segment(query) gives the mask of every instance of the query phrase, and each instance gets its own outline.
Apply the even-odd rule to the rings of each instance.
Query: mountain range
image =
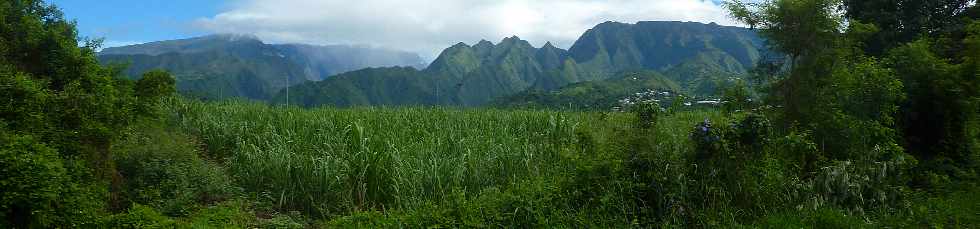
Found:
[[[543,98],[539,95],[559,96],[548,101],[560,101],[571,99],[606,101],[611,98],[587,98],[617,94],[621,92],[600,95],[576,94],[572,97],[560,97],[571,94],[548,92],[581,91],[582,87],[597,89],[626,88],[618,85],[630,83],[631,74],[641,74],[646,83],[639,84],[695,95],[713,95],[720,86],[744,75],[763,55],[763,40],[751,29],[693,22],[651,21],[632,24],[613,22],[602,23],[588,30],[567,50],[548,43],[538,48],[516,36],[508,37],[496,43],[483,40],[472,45],[459,43],[443,50],[435,60],[423,69],[418,55],[380,50],[349,47],[294,45],[268,45],[251,36],[221,35],[108,49],[101,52],[99,57],[103,62],[119,61],[132,63],[126,73],[134,77],[147,70],[160,68],[171,71],[178,80],[180,89],[186,94],[199,94],[206,98],[221,98],[235,96],[306,106],[434,105],[479,106],[495,103],[522,104],[518,99]],[[630,91],[642,89],[629,86]]]
[[[496,44],[483,40],[471,46],[461,42],[446,49],[424,70],[402,68],[374,68],[344,73],[323,81],[306,83],[289,88],[288,103],[306,106],[330,105],[339,106],[382,105],[441,105],[482,106],[495,100],[527,91],[553,91],[574,83],[604,80],[619,77],[626,73],[640,71],[654,71],[662,73],[665,79],[676,82],[684,93],[699,95],[714,94],[719,86],[746,73],[762,55],[763,41],[750,29],[692,22],[640,22],[633,24],[605,22],[587,31],[567,51],[548,43],[538,48],[515,36],[506,38]],[[287,102],[284,90],[271,100],[277,103]]]
[[[381,49],[341,45],[323,46],[296,44],[266,44],[254,36],[222,34],[187,39],[155,42],[143,44],[103,49],[97,57],[103,63],[126,63],[129,67],[123,72],[131,78],[136,79],[144,72],[155,69],[168,70],[177,80],[179,89],[182,93],[206,99],[219,99],[231,97],[242,97],[260,100],[266,100],[285,87],[313,81],[319,81],[337,74],[368,67],[397,66],[424,66],[424,62],[417,54]]]

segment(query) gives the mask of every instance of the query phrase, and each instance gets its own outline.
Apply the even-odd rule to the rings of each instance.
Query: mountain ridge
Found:
[[[103,49],[97,56],[101,63],[127,63],[130,67],[123,72],[132,79],[138,79],[143,72],[155,69],[165,69],[177,78],[177,88],[185,94],[206,99],[220,99],[232,97],[241,97],[260,100],[268,100],[282,89],[305,82],[318,81],[340,73],[371,67],[410,66],[416,67],[424,65],[420,55],[406,52],[344,45],[268,44],[251,35],[225,34],[218,34],[191,38],[156,42]]]
[[[588,30],[567,50],[556,47],[549,42],[538,48],[516,36],[507,37],[496,44],[482,39],[473,46],[460,42],[446,49],[425,69],[415,72],[372,70],[373,75],[366,72],[338,75],[335,79],[302,84],[290,90],[304,98],[325,97],[329,98],[285,101],[281,93],[272,99],[274,103],[287,103],[308,106],[331,105],[347,106],[354,105],[444,105],[477,106],[485,105],[494,100],[529,90],[542,91],[556,90],[566,85],[582,82],[610,79],[626,72],[661,71],[665,79],[682,83],[684,92],[692,94],[711,94],[727,79],[740,77],[760,58],[763,41],[751,29],[693,22],[638,22],[634,24],[614,22],[604,22]],[[410,95],[426,94],[427,99],[371,98],[366,101],[386,101],[361,104],[333,103],[328,101],[349,101],[341,97],[372,97],[364,94],[338,94],[330,92],[352,85],[350,81],[363,81],[359,77],[375,78],[372,84],[356,91],[373,90],[408,90]],[[410,81],[384,81],[379,79],[392,77],[397,72],[416,78]]]

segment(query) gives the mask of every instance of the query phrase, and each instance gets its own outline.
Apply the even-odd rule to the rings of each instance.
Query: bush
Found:
[[[143,124],[141,130],[131,133],[113,147],[115,161],[123,181],[122,192],[126,202],[130,202],[148,205],[161,210],[164,214],[175,216],[187,214],[197,203],[210,203],[228,198],[234,190],[230,179],[221,167],[200,157],[198,153],[198,145],[189,137],[147,124]]]
[[[10,225],[26,227],[53,227],[58,219],[60,209],[52,207],[59,205],[66,189],[65,185],[69,183],[67,171],[64,166],[56,151],[40,143],[29,137],[19,136],[7,136],[0,132],[0,175],[0,191],[0,225]]]
[[[172,95],[176,92],[175,80],[168,72],[160,70],[155,70],[144,73],[141,79],[138,80],[135,84],[135,93],[138,99],[138,104],[137,108],[141,114],[148,115],[155,118],[160,111],[159,105],[161,98],[162,98]]]
[[[637,117],[638,126],[644,129],[648,129],[652,127],[657,121],[658,117],[662,112],[662,108],[656,103],[641,102],[630,107],[630,111],[634,113]]]
[[[689,160],[692,164],[687,173],[691,177],[688,201],[697,208],[726,210],[737,209],[730,212],[707,212],[701,213],[716,216],[732,214],[739,219],[751,219],[765,214],[770,208],[786,206],[792,198],[791,193],[794,175],[786,170],[786,162],[776,154],[771,141],[773,133],[771,123],[766,117],[756,114],[749,114],[728,125],[713,125],[708,119],[697,125],[690,135],[696,151]]]
[[[820,169],[813,181],[814,205],[827,205],[844,208],[852,213],[862,215],[872,210],[883,210],[887,212],[893,212],[893,210],[904,208],[904,198],[910,191],[905,184],[909,181],[909,175],[905,173],[911,167],[915,165],[915,159],[905,156],[900,156],[884,161],[866,161],[862,162],[836,161],[830,165]],[[885,148],[880,150],[894,150]]]
[[[826,228],[830,229],[841,228],[862,228],[869,227],[862,217],[850,216],[842,211],[830,208],[820,208],[814,210],[790,211],[773,214],[762,219],[758,226],[764,228]]]
[[[795,172],[798,177],[803,178],[810,178],[817,168],[825,162],[826,158],[819,152],[816,144],[812,142],[809,132],[802,132],[790,131],[790,133],[776,139],[773,143],[772,150],[778,153],[780,157],[787,161],[787,170]]]
[[[744,81],[739,81],[727,87],[722,91],[722,99],[724,103],[722,107],[724,111],[731,113],[739,111],[743,111],[749,109],[753,106],[750,92]]]
[[[240,200],[229,200],[214,205],[201,208],[195,212],[190,214],[186,220],[190,227],[199,228],[253,228],[257,225],[260,225],[256,218],[256,214],[250,210],[247,202]],[[272,228],[296,228],[294,227],[286,227],[274,225]]]
[[[151,207],[135,204],[125,213],[114,215],[108,218],[109,219],[101,227],[110,228],[174,228],[177,226],[177,222],[170,218],[161,214]]]

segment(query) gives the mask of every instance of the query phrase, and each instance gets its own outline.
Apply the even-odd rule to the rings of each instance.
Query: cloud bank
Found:
[[[217,33],[239,33],[254,34],[269,42],[280,43],[341,44],[365,45],[418,52],[427,59],[432,59],[444,48],[459,42],[473,43],[482,39],[496,42],[505,37],[516,35],[538,46],[550,41],[561,47],[568,48],[583,32],[597,24],[606,21],[633,22],[658,20],[712,22],[724,25],[735,25],[716,1],[696,0],[245,0],[230,6],[227,10],[213,17],[199,19],[194,24],[201,29]]]

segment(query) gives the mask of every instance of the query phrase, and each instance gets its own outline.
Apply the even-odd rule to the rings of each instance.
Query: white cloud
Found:
[[[106,48],[120,47],[123,46],[134,45],[143,43],[144,42],[130,41],[129,41],[107,40],[104,40],[101,46],[96,50],[94,51],[100,51]],[[81,41],[80,40],[79,45],[80,46],[84,45],[85,44]]]
[[[195,24],[205,30],[220,33],[243,33],[254,34],[269,42],[283,43],[354,44],[377,46],[418,52],[428,58],[434,58],[441,49],[459,42],[473,43],[482,39],[496,42],[505,37],[516,35],[538,46],[550,41],[561,47],[568,48],[583,32],[597,24],[606,21],[628,22],[661,20],[711,22],[727,25],[735,24],[715,1],[697,0],[245,0],[231,6],[228,10],[213,17],[200,19]]]

